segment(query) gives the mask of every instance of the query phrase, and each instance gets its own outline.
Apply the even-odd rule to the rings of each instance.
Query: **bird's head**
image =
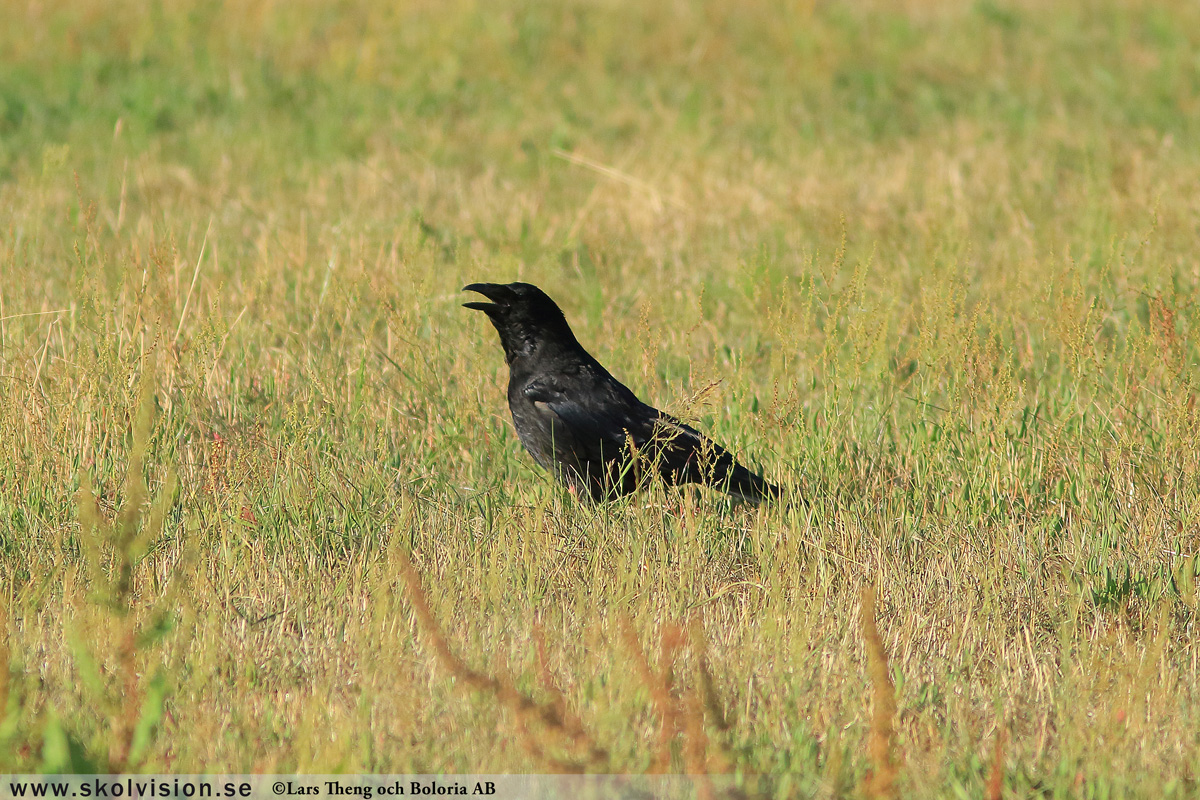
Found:
[[[475,283],[465,286],[462,290],[480,293],[492,302],[466,302],[464,307],[482,311],[487,315],[499,334],[507,362],[511,364],[517,358],[530,355],[546,347],[577,346],[575,338],[562,312],[552,299],[535,285],[517,282],[507,284]]]

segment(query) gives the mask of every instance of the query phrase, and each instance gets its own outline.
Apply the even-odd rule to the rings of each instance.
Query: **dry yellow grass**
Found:
[[[1200,548],[1200,419],[1197,415],[1200,13],[1192,3],[594,3],[230,4],[64,2],[24,4],[0,30],[0,605],[0,767],[13,771],[83,767],[182,771],[521,771],[552,768],[729,772],[748,792],[828,797],[866,793],[879,677],[895,681],[891,738],[898,796],[1190,796],[1196,792],[1200,722],[1195,582]],[[490,331],[456,304],[466,281],[531,279],[561,302],[583,343],[642,395],[694,421],[812,501],[811,508],[733,509],[706,493],[654,494],[596,509],[565,498],[519,449],[506,416],[503,363]],[[877,632],[864,638],[863,587],[878,592]]]

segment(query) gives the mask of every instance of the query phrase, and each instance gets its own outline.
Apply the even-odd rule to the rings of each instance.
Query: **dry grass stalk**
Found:
[[[137,631],[136,627],[131,623],[126,630],[118,647],[117,660],[119,674],[122,678],[122,699],[120,712],[114,715],[112,722],[113,735],[109,751],[109,768],[114,772],[123,772],[129,760],[135,728],[138,722],[141,703],[141,694],[135,660],[137,647],[136,637]]]
[[[1004,729],[1000,728],[997,732],[993,754],[993,760],[986,789],[986,800],[1002,800],[1004,777],[1004,762],[1006,738]]]
[[[683,643],[683,630],[677,623],[669,623],[663,627],[660,645],[660,667],[658,683],[660,690],[659,703],[664,712],[663,723],[660,733],[660,755],[665,756],[668,768],[671,749],[671,738],[679,735],[683,732],[684,715],[679,690],[675,684],[674,660]]]
[[[896,709],[894,686],[890,676],[886,652],[876,624],[875,592],[873,587],[865,587],[862,593],[861,623],[866,647],[869,677],[873,688],[873,707],[868,738],[868,749],[871,765],[865,788],[869,796],[879,798],[893,798],[898,796],[895,783],[900,768],[893,758],[894,724]]]
[[[550,668],[542,626],[540,622],[533,625],[532,636],[534,641],[539,673],[538,674],[539,682],[543,690],[549,694],[556,711],[570,729],[583,730],[583,722],[570,711],[565,698]]]
[[[714,790],[709,774],[709,763],[708,750],[709,740],[705,730],[703,705],[699,693],[695,690],[690,690],[684,695],[683,720],[684,738],[682,752],[686,772],[695,778],[697,797],[701,800],[713,800]]]
[[[733,760],[724,741],[710,739],[706,727],[710,721],[721,734],[728,732],[728,724],[708,666],[706,641],[698,623],[691,624],[688,634],[697,663],[699,687],[676,687],[674,666],[676,657],[685,640],[683,627],[675,624],[667,625],[662,633],[661,660],[657,674],[651,665],[629,620],[622,617],[620,624],[622,638],[633,658],[636,670],[650,693],[655,710],[661,721],[656,754],[649,771],[658,775],[670,771],[673,752],[677,739],[685,773],[697,777],[696,790],[698,798],[711,798],[717,796],[709,775],[733,772]],[[732,797],[743,797],[741,790],[731,789],[723,794]]]
[[[727,732],[730,726],[728,719],[712,676],[708,656],[708,643],[702,626],[694,620],[689,629],[693,648],[697,661],[697,670],[700,681],[700,689],[703,694],[704,706],[715,727],[722,733]]]
[[[164,532],[168,515],[176,500],[176,479],[173,471],[168,471],[159,492],[152,496],[144,474],[154,426],[155,395],[152,376],[145,378],[132,430],[133,442],[123,481],[123,503],[111,521],[102,513],[87,471],[81,473],[76,498],[81,542],[95,595],[116,625],[115,677],[120,688],[108,706],[111,717],[106,766],[110,772],[123,772],[140,764],[145,758],[145,738],[135,747],[139,726],[148,722],[142,718],[146,692],[138,661],[139,650],[145,647],[143,636],[151,634],[155,625],[139,619],[137,612],[141,604],[134,586],[134,571],[150,549],[150,544]],[[150,720],[148,730],[157,725],[157,720]]]
[[[662,774],[671,771],[671,747],[680,731],[680,716],[677,699],[673,693],[672,659],[681,639],[681,631],[677,625],[669,625],[664,629],[661,648],[662,656],[662,667],[659,675],[655,674],[629,620],[623,617],[620,621],[621,635],[634,660],[635,668],[651,695],[652,702],[661,722],[656,753],[649,771],[654,774]]]
[[[419,623],[441,666],[470,688],[490,694],[515,715],[514,724],[525,751],[535,760],[557,772],[580,773],[592,769],[612,770],[607,750],[597,745],[579,718],[568,710],[565,699],[551,671],[541,624],[534,625],[533,633],[540,685],[552,698],[549,703],[540,703],[517,690],[510,679],[474,670],[454,652],[430,607],[419,573],[405,553],[397,556],[400,572]],[[697,796],[710,799],[716,796],[709,774],[731,772],[732,760],[722,746],[714,751],[706,729],[706,710],[722,733],[729,728],[707,664],[706,641],[696,624],[689,634],[697,658],[701,687],[680,692],[675,685],[675,662],[686,640],[684,628],[677,624],[666,625],[661,636],[659,668],[654,670],[628,618],[620,621],[622,639],[632,655],[637,672],[649,690],[654,708],[661,720],[656,753],[649,772],[656,775],[669,772],[677,739],[686,773],[698,777]],[[575,751],[584,751],[583,761],[567,761],[549,753],[529,725],[536,719],[544,730],[569,743]],[[744,796],[735,789],[729,796]]]
[[[500,704],[514,714],[518,730],[530,755],[556,771],[569,773],[610,769],[608,752],[596,743],[577,717],[561,713],[558,703],[540,703],[522,693],[509,681],[474,670],[453,651],[429,605],[419,574],[405,553],[398,555],[401,576],[408,589],[408,595],[419,623],[443,668],[471,688],[494,696]],[[556,737],[582,756],[582,761],[567,761],[550,756],[529,730],[528,723],[536,719],[546,732]]]
[[[696,709],[702,721],[706,713],[708,720],[721,735],[714,740],[705,740],[715,746],[709,748],[706,760],[706,768],[708,772],[725,774],[733,771],[734,758],[729,750],[727,738],[730,728],[728,717],[724,709],[724,704],[716,688],[709,664],[707,639],[699,622],[694,620],[689,629],[692,647],[697,664],[697,672],[700,685],[698,699],[703,702]]]
[[[9,600],[7,591],[0,591],[0,709],[7,709],[10,686],[10,660],[11,656],[9,648]]]

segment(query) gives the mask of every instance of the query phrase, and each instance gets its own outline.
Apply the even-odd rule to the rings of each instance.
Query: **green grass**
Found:
[[[1004,797],[1187,797],[1200,790],[1200,681],[1196,580],[1200,547],[1200,315],[1200,8],[1188,2],[625,3],[106,3],[66,0],[15,7],[0,30],[0,576],[0,768],[201,771],[535,772],[578,757],[564,737],[448,666],[417,619],[401,565],[409,553],[449,644],[471,668],[546,703],[560,696],[617,772],[695,766],[689,745],[705,727],[717,768],[777,776],[758,788],[784,796],[870,794],[872,699],[859,593],[873,584],[897,705],[893,745],[903,797],[982,797],[1000,751]],[[578,505],[535,468],[510,429],[502,354],[484,318],[459,307],[464,282],[535,281],[559,301],[584,345],[644,398],[691,420],[812,503],[810,508],[739,509],[706,492],[656,493],[598,508]],[[703,680],[699,645],[680,643],[676,686],[688,731],[674,751],[661,745],[664,688],[636,670],[638,638],[654,664],[690,621],[704,628],[714,688],[730,726],[688,704]]]

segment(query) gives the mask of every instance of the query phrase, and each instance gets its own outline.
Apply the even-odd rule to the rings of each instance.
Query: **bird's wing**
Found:
[[[649,438],[648,426],[639,418],[640,404],[623,386],[581,375],[542,375],[528,382],[523,391],[525,396],[536,405],[552,413],[556,422],[555,428],[565,438],[555,446],[569,448],[577,461],[606,461],[619,457],[631,436],[636,447]]]
[[[580,461],[607,461],[630,454],[630,448],[659,461],[660,471],[683,477],[683,473],[699,475],[700,462],[731,457],[721,447],[695,429],[671,416],[641,402],[624,386],[611,378],[581,373],[576,375],[544,375],[530,381],[524,390],[526,397],[554,415],[563,445]]]
[[[739,464],[731,453],[691,426],[638,400],[628,389],[613,379],[600,376],[592,382],[581,375],[544,375],[530,381],[524,389],[525,397],[555,417],[556,449],[579,467],[586,462],[603,463],[628,456],[632,449],[649,458],[668,483],[703,483],[712,485],[754,502],[779,494],[779,490]]]
[[[710,465],[717,464],[724,460],[732,461],[732,456],[715,442],[691,426],[662,411],[655,410],[653,437],[660,443],[663,461],[663,471],[675,472],[680,479],[700,480],[700,471]]]
[[[694,428],[661,411],[655,411],[654,441],[661,443],[656,450],[661,474],[672,483],[702,483],[722,489],[747,501],[757,503],[769,498],[781,496],[780,490],[740,464],[730,452]]]

